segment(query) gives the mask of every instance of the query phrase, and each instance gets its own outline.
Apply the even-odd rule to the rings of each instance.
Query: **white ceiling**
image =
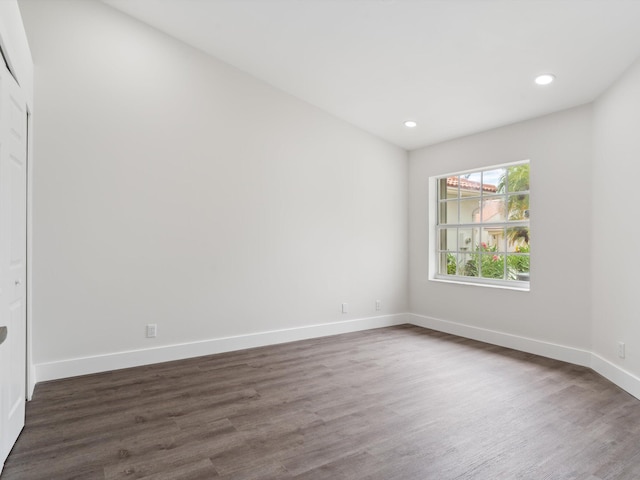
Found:
[[[103,0],[110,5],[322,109],[384,139],[409,150],[593,101],[640,56],[640,1],[636,0]],[[554,72],[558,81],[544,88],[533,84],[535,74]],[[420,123],[416,129],[408,129],[401,124],[408,118]]]

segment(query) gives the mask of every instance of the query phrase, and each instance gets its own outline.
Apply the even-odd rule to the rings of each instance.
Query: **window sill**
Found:
[[[477,281],[466,281],[448,278],[438,277],[428,279],[431,281],[443,283],[462,285],[478,287],[482,287],[493,288],[526,292],[530,292],[530,286],[529,282],[509,282],[510,284],[500,284]]]

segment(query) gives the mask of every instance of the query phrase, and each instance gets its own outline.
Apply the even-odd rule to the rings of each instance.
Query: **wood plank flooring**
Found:
[[[447,479],[623,480],[640,479],[640,402],[589,369],[411,326],[399,326],[173,362],[39,384],[28,406],[26,428],[6,463],[1,480],[139,479],[159,480],[231,479],[236,480],[301,479],[408,480]]]

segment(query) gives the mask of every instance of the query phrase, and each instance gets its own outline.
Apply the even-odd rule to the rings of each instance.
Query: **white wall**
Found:
[[[640,61],[637,61],[595,104],[594,111],[595,145],[594,168],[592,249],[593,349],[602,361],[640,377],[640,311],[639,307],[640,284],[638,247],[640,243],[640,224],[637,220],[639,200],[637,183],[640,178]],[[626,359],[620,359],[617,355],[617,345],[619,341],[626,343]],[[624,238],[623,245],[618,241]]]
[[[589,363],[590,333],[590,268],[592,121],[591,105],[573,109],[410,152],[410,311],[415,314],[416,323],[492,342],[581,363]],[[531,160],[531,291],[527,292],[428,281],[429,242],[428,180],[431,176],[525,159]]]
[[[384,142],[93,0],[25,0],[20,3],[36,67],[36,151],[40,153],[34,179],[34,348],[39,380],[171,358],[167,355],[118,357],[117,353],[406,312],[407,303],[407,152]],[[158,339],[144,339],[145,323],[158,323]],[[209,351],[186,345],[177,357]],[[341,302],[349,302],[349,314],[340,313]],[[382,300],[382,311],[375,311],[375,299]]]

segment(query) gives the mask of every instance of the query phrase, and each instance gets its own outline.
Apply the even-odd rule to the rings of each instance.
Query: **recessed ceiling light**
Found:
[[[414,128],[417,126],[417,122],[412,120],[408,120],[404,122],[404,126],[410,128]]]
[[[547,85],[551,83],[555,80],[555,76],[552,74],[544,74],[537,76],[535,79],[535,83],[539,85]]]

